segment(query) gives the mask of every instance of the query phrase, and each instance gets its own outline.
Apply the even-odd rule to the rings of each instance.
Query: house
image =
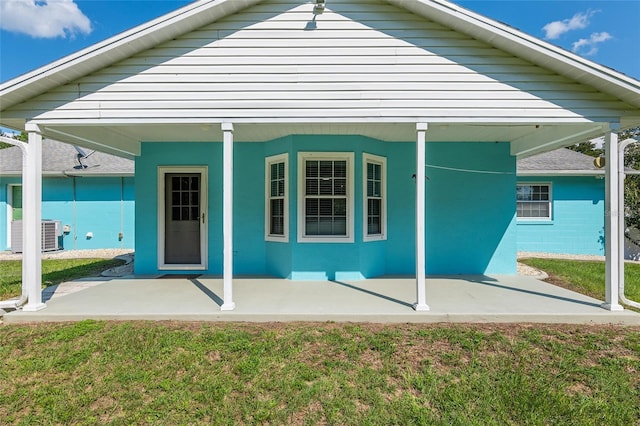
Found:
[[[564,148],[536,155],[517,161],[517,217],[518,251],[564,254],[605,256],[605,171],[596,165],[593,157]],[[636,242],[640,240],[635,229],[629,229],[625,232],[624,247],[624,258],[631,260],[638,260],[640,248]],[[634,170],[627,169],[626,174],[638,172]]]
[[[42,186],[42,217],[59,222],[60,227],[57,248],[66,250],[111,248],[134,248],[134,164],[131,160],[95,151],[87,151],[71,145],[47,139],[43,141]],[[12,235],[12,221],[22,219],[22,152],[18,146],[0,150],[0,250],[16,249],[12,244],[12,239],[21,239],[21,235]]]
[[[135,274],[221,274],[224,278],[224,310],[234,309],[233,274],[269,275],[294,280],[344,280],[403,274],[416,275],[416,310],[427,310],[425,274],[515,274],[517,245],[516,208],[516,160],[604,135],[608,149],[618,146],[616,130],[640,124],[640,82],[444,0],[263,0],[201,0],[1,85],[1,125],[28,131],[26,180],[33,189],[27,202],[36,207],[40,202],[38,165],[42,137],[49,137],[135,160]],[[615,259],[617,215],[611,214],[607,226],[608,255]],[[614,272],[608,275],[607,309],[620,310]],[[40,309],[36,274],[26,277],[32,286],[27,309]],[[40,220],[37,207],[26,221],[33,234]],[[616,180],[609,180],[608,205],[615,206]],[[616,162],[608,163],[606,176],[616,176]]]
[[[517,225],[518,251],[589,255],[605,255],[605,193],[604,170],[595,166],[593,157],[564,148],[520,159],[517,163]]]

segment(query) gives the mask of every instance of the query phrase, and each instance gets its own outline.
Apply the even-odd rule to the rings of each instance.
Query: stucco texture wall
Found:
[[[294,279],[356,279],[387,275],[412,275],[415,271],[415,178],[415,142],[384,142],[360,136],[328,135],[294,135],[264,143],[234,143],[234,274],[270,275]],[[427,274],[514,274],[516,269],[515,189],[515,159],[509,155],[509,143],[428,143],[427,148],[427,191],[426,208]],[[158,274],[158,166],[196,165],[208,167],[208,268],[200,273],[222,274],[222,146],[221,142],[203,143],[146,143],[142,144],[142,154],[136,161],[136,274]],[[354,241],[349,243],[320,243],[298,242],[298,152],[349,152],[354,154],[354,210]],[[289,175],[289,242],[265,242],[265,157],[288,153]],[[363,241],[363,152],[385,157],[387,161],[387,238],[381,241]],[[163,273],[183,272],[163,269]]]
[[[575,177],[525,177],[518,178],[518,182],[530,182],[551,184],[552,214],[551,220],[534,221],[518,219],[517,224],[517,231],[518,251],[589,255],[604,255],[605,232],[604,211],[605,181],[592,176]]]
[[[60,221],[63,227],[68,224],[69,230],[59,240],[62,249],[69,250],[115,248],[133,249],[135,245],[134,238],[134,177],[45,177],[43,181],[42,194],[42,218]],[[7,250],[12,246],[8,229],[10,225],[8,209],[10,186],[20,184],[20,178],[1,178],[0,183],[0,249]],[[90,233],[92,237],[86,237]]]

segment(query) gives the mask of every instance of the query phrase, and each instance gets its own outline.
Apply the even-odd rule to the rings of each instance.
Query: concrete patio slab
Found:
[[[221,311],[223,284],[219,277],[201,276],[195,278],[129,277],[100,282],[77,283],[85,289],[47,300],[47,309],[36,312],[15,311],[4,315],[4,323],[18,323],[48,321],[74,321],[86,319],[109,320],[254,321],[340,321],[363,322],[509,322],[615,324],[640,325],[640,314],[630,311],[610,312],[601,308],[601,301],[525,276],[475,276],[429,277],[427,281],[427,302],[431,309],[427,312],[416,312],[411,308],[415,298],[415,279],[386,277],[361,281],[293,281],[271,278],[234,278],[233,290],[236,309],[232,311]]]

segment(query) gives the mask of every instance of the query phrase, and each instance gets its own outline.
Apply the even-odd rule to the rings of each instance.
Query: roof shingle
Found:
[[[533,174],[537,173],[552,174],[556,172],[559,174],[603,174],[605,170],[596,168],[593,162],[594,158],[590,156],[565,148],[560,149],[532,156],[522,159],[517,162],[517,174]]]
[[[88,167],[81,168],[78,159],[78,151],[71,145],[48,139],[44,139],[43,143],[42,160],[43,165],[42,170],[44,176],[66,175],[81,176],[102,176],[106,175],[121,176],[134,176],[134,161],[96,151],[84,150],[89,158],[82,159],[82,163]],[[22,150],[18,147],[11,147],[0,150],[0,175],[20,175],[22,171]]]

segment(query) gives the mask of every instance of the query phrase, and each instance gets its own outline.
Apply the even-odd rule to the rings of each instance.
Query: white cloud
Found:
[[[92,30],[91,23],[88,17],[83,14],[74,0],[0,0],[0,14],[2,18],[0,22],[0,28],[7,31],[27,34],[35,38],[73,37],[77,34],[89,34]]]
[[[573,30],[586,28],[590,22],[590,18],[599,11],[588,10],[590,11],[576,13],[572,18],[559,21],[554,21],[547,24],[543,27],[543,31],[545,31],[545,39],[556,39],[566,32]]]
[[[572,44],[572,51],[575,53],[579,53],[585,56],[590,56],[596,54],[598,51],[598,45],[612,38],[610,34],[606,32],[595,32],[587,39],[582,38]]]

